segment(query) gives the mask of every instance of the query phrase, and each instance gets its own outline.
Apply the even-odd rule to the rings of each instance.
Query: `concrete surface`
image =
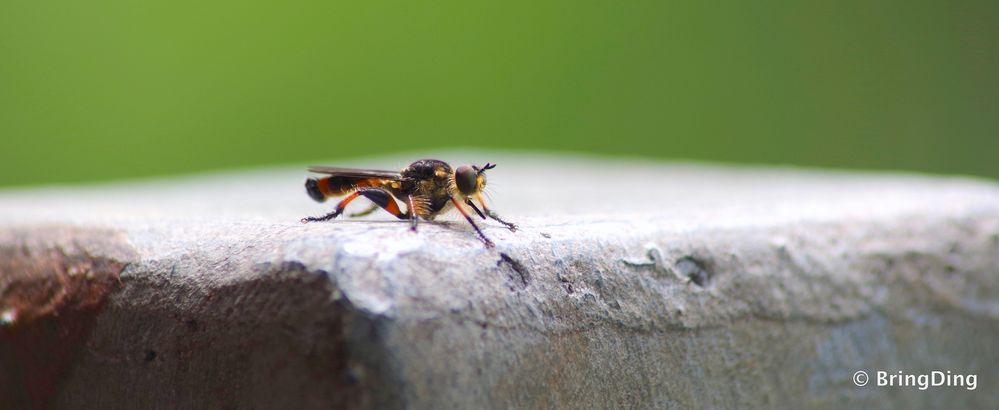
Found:
[[[999,186],[989,181],[899,174],[876,174],[493,154],[447,152],[441,160],[500,164],[489,176],[493,208],[522,227],[514,233],[493,222],[482,224],[497,246],[487,250],[461,219],[421,225],[418,233],[381,211],[361,219],[301,225],[300,217],[325,213],[333,205],[312,203],[303,190],[304,167],[292,167],[93,186],[35,188],[0,193],[0,407],[109,408],[520,408],[844,407],[996,407],[999,394]],[[976,387],[875,387],[877,370],[917,375],[935,370],[977,376]],[[325,164],[401,168],[414,156]],[[850,380],[858,369],[871,372],[871,384],[860,388]]]

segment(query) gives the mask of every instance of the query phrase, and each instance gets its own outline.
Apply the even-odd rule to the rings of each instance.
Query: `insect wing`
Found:
[[[401,172],[393,171],[363,169],[317,166],[310,166],[307,171],[318,173],[354,178],[377,178],[382,179],[397,180],[402,178]]]

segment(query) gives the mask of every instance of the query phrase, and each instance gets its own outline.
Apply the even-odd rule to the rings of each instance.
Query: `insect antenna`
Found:
[[[481,174],[487,170],[492,169],[496,167],[496,164],[492,164],[487,162],[484,166],[480,168],[480,167],[473,165],[472,168],[478,173],[476,174]]]

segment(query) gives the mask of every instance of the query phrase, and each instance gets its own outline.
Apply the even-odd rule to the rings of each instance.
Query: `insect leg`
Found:
[[[488,239],[474,222],[467,212],[458,201],[453,198],[455,197],[450,197],[451,201],[455,207],[465,218],[472,226],[478,234],[481,239],[484,243],[486,247],[493,247],[494,245],[492,241]]]
[[[468,205],[485,221],[486,217],[483,213],[470,199],[466,199],[465,202]]]
[[[389,192],[381,189],[373,188],[362,188],[356,192],[364,196],[375,204],[399,219],[406,219],[409,217],[407,212],[402,212],[396,201]]]
[[[335,209],[331,212],[325,215],[318,217],[308,217],[301,219],[301,223],[316,222],[320,222],[329,220],[335,218],[341,214],[346,206],[348,204],[355,199],[360,195],[360,191],[355,191],[349,195],[339,202]]]
[[[375,204],[373,204],[363,211],[352,213],[347,216],[354,217],[360,217],[365,216],[370,214],[379,208],[379,205]]]
[[[503,220],[500,216],[488,208],[485,203],[481,195],[476,195],[476,198],[482,206],[482,210],[484,211],[486,215],[504,225],[512,231],[518,230],[516,224]]]
[[[516,224],[506,221],[500,218],[496,213],[492,211],[487,209],[485,211],[488,216],[506,226],[510,230],[515,232],[518,228]]]
[[[416,212],[414,196],[411,195],[407,197],[407,203],[409,216],[411,220],[411,229],[414,233],[417,230],[418,216]]]
[[[375,188],[362,188],[352,193],[339,202],[335,210],[321,217],[308,217],[302,219],[302,223],[322,221],[333,219],[342,214],[347,205],[359,196],[363,196],[370,200],[375,204],[400,219],[404,219],[408,218],[407,213],[402,212],[397,203],[387,191]]]

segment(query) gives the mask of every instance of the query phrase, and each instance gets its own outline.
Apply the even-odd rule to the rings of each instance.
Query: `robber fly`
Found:
[[[361,216],[369,214],[379,207],[400,219],[411,221],[411,229],[415,231],[419,219],[432,220],[438,215],[447,212],[452,208],[457,209],[472,226],[487,247],[492,247],[493,243],[484,235],[463,206],[471,207],[483,220],[489,217],[503,224],[512,231],[516,230],[516,224],[505,221],[487,207],[482,196],[482,191],[486,184],[486,171],[496,166],[487,162],[484,166],[462,165],[453,169],[446,162],[432,159],[425,159],[414,162],[400,172],[316,166],[308,167],[308,171],[330,175],[319,178],[308,178],[305,183],[306,190],[309,196],[318,202],[323,202],[328,198],[346,195],[337,205],[333,211],[323,216],[302,218],[302,222],[326,221],[340,216],[351,201],[362,196],[374,203],[366,210],[349,216]],[[407,210],[402,210],[396,200],[403,202]],[[473,200],[479,203],[480,209]]]

